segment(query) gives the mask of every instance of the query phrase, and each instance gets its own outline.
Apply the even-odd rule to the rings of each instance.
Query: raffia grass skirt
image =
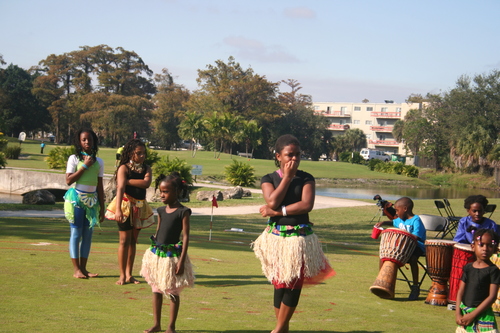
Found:
[[[147,249],[143,257],[140,275],[144,277],[148,283],[153,289],[153,291],[158,290],[166,296],[179,295],[183,288],[188,287],[193,287],[195,278],[192,265],[188,256],[186,256],[184,264],[184,272],[180,275],[175,274],[177,264],[179,260],[179,257],[161,257],[155,254],[149,249]]]
[[[298,286],[300,288],[302,283],[312,285],[317,284],[326,279],[334,276],[335,272],[324,254],[318,238],[316,234],[283,237],[269,232],[269,226],[252,244],[255,255],[260,260],[263,273],[270,282],[278,288]]]

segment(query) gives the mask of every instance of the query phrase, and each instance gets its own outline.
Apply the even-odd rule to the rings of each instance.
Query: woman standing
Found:
[[[261,216],[269,217],[268,226],[253,244],[254,252],[261,262],[263,271],[268,280],[274,285],[274,306],[277,322],[273,333],[285,333],[289,331],[289,322],[299,301],[302,287],[304,283],[316,283],[335,274],[323,252],[319,240],[313,232],[308,213],[313,209],[315,197],[315,181],[313,176],[306,172],[298,170],[300,159],[300,145],[297,139],[291,135],[285,135],[278,138],[275,147],[275,162],[278,170],[263,177],[261,181],[261,187],[266,204],[260,208]]]

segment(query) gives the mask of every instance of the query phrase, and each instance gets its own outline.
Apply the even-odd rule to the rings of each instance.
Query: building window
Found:
[[[330,114],[330,106],[328,106],[326,110],[327,113]]]
[[[365,123],[365,125],[372,125],[372,120],[366,120]]]
[[[354,111],[361,111],[361,107],[357,106],[355,106],[354,109]]]
[[[388,108],[386,107],[382,107],[381,110],[381,112],[387,112],[388,110]]]
[[[319,110],[320,108],[318,105],[314,105],[314,110]]]
[[[366,134],[366,137],[369,141],[371,138],[371,134]]]
[[[396,112],[401,112],[401,107],[397,107],[396,110]]]
[[[373,107],[368,107],[367,106],[366,111],[371,112],[373,111]]]
[[[360,120],[355,120],[354,119],[353,124],[360,124]]]
[[[346,112],[347,111],[347,107],[341,107],[340,110],[342,114]]]

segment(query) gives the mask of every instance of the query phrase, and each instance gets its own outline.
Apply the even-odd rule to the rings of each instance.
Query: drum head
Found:
[[[455,244],[459,244],[456,241],[439,239],[430,239],[425,241],[425,245],[428,246],[454,246]]]
[[[383,230],[381,234],[387,233],[391,233],[400,234],[407,236],[412,239],[417,240],[417,237],[414,235],[410,233],[405,230],[397,228],[385,228],[387,229]]]
[[[458,243],[454,245],[455,248],[463,251],[470,252],[472,253],[473,251],[471,245],[467,244]]]

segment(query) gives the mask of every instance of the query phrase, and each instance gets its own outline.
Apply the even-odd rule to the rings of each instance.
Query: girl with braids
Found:
[[[104,164],[101,158],[96,157],[98,150],[98,140],[96,135],[91,129],[82,129],[75,134],[74,142],[75,154],[70,156],[67,163],[66,176],[66,181],[67,185],[71,185],[75,182],[75,186],[70,188],[64,195],[65,202],[64,206],[65,216],[70,223],[70,235],[69,250],[74,270],[74,277],[83,279],[96,276],[99,274],[93,274],[87,271],[86,265],[90,251],[93,231],[93,227],[103,221],[104,215],[104,197],[103,184]]]
[[[124,147],[121,157],[120,164],[115,172],[116,178],[117,190],[116,195],[112,202],[108,205],[106,213],[106,218],[112,220],[116,220],[119,232],[119,240],[118,259],[120,275],[117,285],[123,285],[127,283],[139,284],[140,282],[132,276],[133,268],[136,252],[136,245],[140,229],[150,227],[154,222],[153,211],[146,201],[146,191],[152,181],[152,171],[150,167],[144,164],[146,157],[146,148],[144,143],[138,139],[131,139]]]
[[[293,135],[282,135],[277,141],[275,147],[275,162],[278,170],[263,177],[261,181],[261,187],[266,204],[259,209],[262,216],[269,218],[267,227],[253,244],[254,252],[260,260],[264,274],[274,286],[274,307],[276,319],[276,325],[272,333],[288,333],[290,320],[298,303],[303,284],[310,284],[317,283],[335,274],[323,252],[318,238],[312,229],[312,224],[309,219],[309,212],[313,209],[315,197],[315,181],[312,175],[298,169],[301,154],[299,142]]]
[[[170,312],[170,322],[166,332],[175,333],[175,326],[180,304],[180,292],[185,287],[192,287],[194,283],[194,276],[191,263],[187,254],[189,242],[190,221],[191,210],[179,202],[180,195],[187,190],[187,185],[176,171],[167,176],[160,175],[156,182],[156,188],[160,190],[160,197],[165,206],[158,208],[158,223],[155,235],[151,237],[151,245],[143,257],[141,274],[152,287],[153,297],[153,307],[154,325],[144,332],[161,332],[161,316],[163,295],[171,298]]]

